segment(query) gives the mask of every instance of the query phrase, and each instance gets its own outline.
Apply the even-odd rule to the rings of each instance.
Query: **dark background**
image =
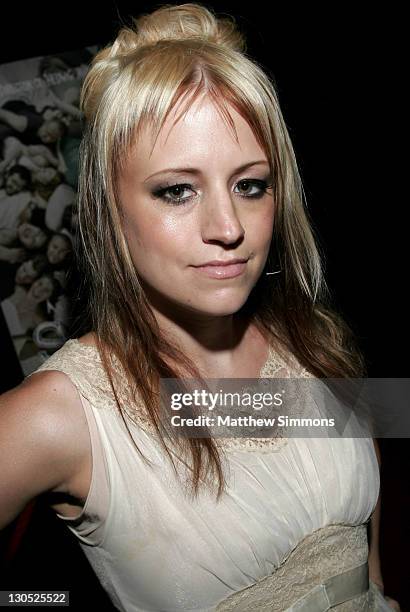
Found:
[[[395,5],[359,8],[345,3],[303,8],[295,3],[272,6],[257,1],[247,4],[214,1],[202,3],[210,8],[232,14],[248,38],[248,54],[259,62],[275,81],[283,114],[293,142],[304,185],[308,208],[318,237],[326,256],[326,277],[339,308],[355,331],[366,358],[370,377],[409,377],[408,336],[408,202],[402,187],[407,175],[402,162],[404,118],[400,105],[405,82],[403,38],[405,19]],[[0,63],[112,43],[121,21],[129,21],[130,16],[152,11],[160,3],[107,1],[87,7],[87,3],[10,5],[0,10]],[[73,608],[86,601],[104,610],[105,596],[68,530],[40,503],[35,506],[34,514],[13,564],[5,573],[2,588],[70,589]],[[403,610],[410,610],[407,586],[410,577],[409,544],[410,495],[409,490],[409,439],[379,439],[382,455],[382,513],[381,546],[385,592],[400,601]],[[0,392],[17,385],[22,377],[4,323],[0,318],[0,340],[3,359]]]

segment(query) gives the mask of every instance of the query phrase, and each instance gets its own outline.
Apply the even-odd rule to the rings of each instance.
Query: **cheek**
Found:
[[[274,218],[274,208],[272,203],[272,206],[268,206],[263,210],[259,211],[259,214],[249,216],[247,220],[246,229],[247,237],[249,241],[253,246],[261,248],[269,245],[272,237]]]
[[[152,261],[161,260],[164,265],[182,257],[189,247],[189,236],[191,235],[189,222],[186,222],[181,219],[156,210],[150,211],[145,210],[143,214],[133,215],[128,215],[124,219],[124,230],[131,254],[137,255],[145,255],[144,266],[149,267]]]

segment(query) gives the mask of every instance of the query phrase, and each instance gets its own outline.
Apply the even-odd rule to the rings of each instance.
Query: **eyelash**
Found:
[[[191,184],[181,183],[182,184],[177,183],[172,185],[162,186],[153,192],[153,196],[166,202],[173,206],[178,206],[183,205],[192,199],[195,196],[191,196],[187,198],[181,198],[175,199],[164,196],[167,192],[177,187],[193,190]],[[268,184],[268,182],[264,180],[252,179],[243,179],[236,184],[238,185],[242,183],[249,183],[250,185],[258,187],[261,191],[257,194],[251,195],[249,196],[238,194],[241,197],[245,199],[260,199],[266,192],[268,188],[272,187],[272,184]]]

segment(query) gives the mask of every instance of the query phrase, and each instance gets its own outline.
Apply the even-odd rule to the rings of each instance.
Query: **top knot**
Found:
[[[245,52],[246,48],[245,36],[239,30],[233,17],[225,13],[222,18],[197,2],[177,5],[165,4],[151,13],[143,14],[132,18],[132,25],[122,27],[113,43],[100,49],[93,58],[89,71],[83,83],[80,100],[80,107],[87,121],[96,115],[104,94],[119,77],[122,70],[140,49],[148,52],[160,44],[175,41],[185,48],[177,50],[179,54],[190,54],[190,42],[194,48],[211,43],[229,51]]]
[[[125,26],[120,30],[116,39],[109,50],[109,56],[114,57],[120,55],[125,55],[131,51],[141,47],[154,45],[160,41],[175,40],[180,41],[186,39],[196,39],[221,45],[237,51],[244,51],[246,47],[245,38],[238,28],[233,16],[218,17],[207,8],[197,3],[186,3],[188,4],[174,5],[166,4],[149,14],[144,14],[132,19],[133,23],[132,27]]]

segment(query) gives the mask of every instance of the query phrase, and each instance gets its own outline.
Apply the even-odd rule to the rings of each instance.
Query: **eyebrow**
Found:
[[[175,173],[179,174],[184,173],[189,173],[193,174],[198,175],[202,174],[201,170],[196,168],[190,167],[183,168],[171,168],[165,169],[158,171],[147,177],[144,181],[145,182],[151,178],[159,174],[168,173]],[[233,175],[237,174],[241,172],[251,166],[260,164],[269,165],[269,162],[266,160],[259,160],[257,161],[252,161],[245,164],[236,169],[233,173]]]

